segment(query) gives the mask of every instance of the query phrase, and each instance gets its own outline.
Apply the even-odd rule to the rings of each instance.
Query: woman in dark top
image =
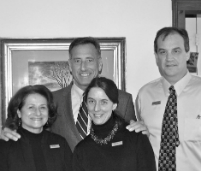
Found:
[[[118,102],[118,90],[114,82],[104,77],[94,78],[88,87],[85,92],[85,99],[87,106],[89,114],[92,120],[91,132],[86,138],[77,145],[74,151],[73,158],[73,171],[155,171],[155,163],[154,154],[151,146],[147,136],[140,133],[130,132],[124,127],[128,124],[125,121],[115,114],[114,110],[117,106]]]
[[[72,153],[65,139],[59,135],[55,134],[49,132],[43,129],[49,126],[55,121],[56,117],[56,108],[53,103],[53,98],[52,94],[45,86],[39,85],[32,86],[28,86],[24,87],[17,92],[12,98],[9,104],[8,109],[8,118],[5,126],[17,131],[22,137],[17,141],[13,141],[11,140],[7,142],[2,140],[0,142],[0,170],[3,171],[72,171]]]

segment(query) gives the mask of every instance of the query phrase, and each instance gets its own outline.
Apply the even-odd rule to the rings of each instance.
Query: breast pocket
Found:
[[[188,141],[201,141],[201,119],[194,119],[186,118],[185,121],[185,126],[184,139]]]

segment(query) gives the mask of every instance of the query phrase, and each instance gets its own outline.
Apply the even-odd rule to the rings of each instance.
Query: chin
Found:
[[[101,121],[93,121],[95,125],[101,125],[105,123]]]

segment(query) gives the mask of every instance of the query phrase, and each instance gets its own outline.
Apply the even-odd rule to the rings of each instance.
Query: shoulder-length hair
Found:
[[[17,110],[21,110],[21,109],[24,105],[27,97],[32,94],[39,94],[44,97],[47,101],[48,111],[48,124],[45,124],[44,128],[51,126],[56,119],[57,113],[57,109],[53,101],[53,96],[50,90],[44,86],[42,85],[28,85],[30,86],[26,86],[17,91],[15,95],[12,97],[10,101],[7,109],[8,117],[6,121],[5,126],[13,130],[15,130],[18,128],[20,120],[19,116],[18,118]]]

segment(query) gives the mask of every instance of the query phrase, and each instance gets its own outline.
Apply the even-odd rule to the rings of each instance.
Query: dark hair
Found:
[[[48,116],[49,114],[48,120],[48,124],[45,124],[44,128],[51,126],[54,121],[56,120],[57,110],[56,106],[54,104],[53,100],[53,96],[50,90],[44,86],[42,85],[28,85],[30,86],[26,86],[17,91],[16,93],[11,99],[9,103],[7,111],[8,113],[8,118],[7,118],[5,126],[11,129],[15,130],[17,129],[19,125],[20,119],[18,116],[17,112],[18,108],[20,111],[23,106],[24,106],[26,98],[31,94],[39,94],[45,98],[46,98],[47,102],[48,110],[49,111]]]
[[[85,99],[84,99],[86,103],[88,95],[88,94],[91,88],[97,87],[102,89],[106,94],[110,100],[114,103],[117,103],[118,105],[118,90],[116,84],[111,80],[104,77],[97,77],[93,79],[85,91],[84,95]]]
[[[72,43],[70,45],[69,49],[70,59],[72,55],[72,49],[77,46],[80,45],[90,44],[94,45],[94,46],[97,51],[98,55],[99,55],[101,54],[100,45],[98,41],[99,40],[94,39],[96,38],[90,37],[81,37],[83,38],[78,38],[74,39]]]
[[[187,31],[185,29],[181,29],[174,27],[165,27],[161,29],[157,32],[154,42],[154,50],[156,54],[157,52],[158,47],[157,45],[157,41],[160,36],[164,36],[162,38],[164,41],[166,37],[171,34],[178,34],[184,39],[184,43],[185,51],[188,52],[190,48],[189,47],[189,39]]]

